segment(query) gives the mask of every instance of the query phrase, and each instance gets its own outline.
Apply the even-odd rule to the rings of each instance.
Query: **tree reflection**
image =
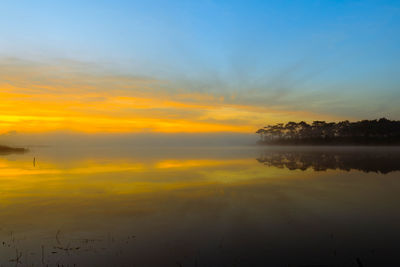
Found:
[[[275,150],[263,151],[257,161],[267,166],[272,166],[280,168],[286,168],[290,170],[303,170],[312,169],[316,171],[336,170],[337,169],[348,171],[353,170],[359,170],[365,172],[373,172],[385,174],[394,171],[400,170],[400,151],[396,149],[392,150],[381,149],[383,150],[370,149],[366,150],[362,149],[348,150],[298,150],[290,151],[286,149],[284,150]]]

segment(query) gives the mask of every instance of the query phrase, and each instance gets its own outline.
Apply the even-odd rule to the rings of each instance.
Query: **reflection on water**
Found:
[[[343,147],[339,148],[310,148],[306,149],[302,148],[281,149],[271,149],[263,151],[257,160],[267,166],[274,166],[280,168],[286,168],[290,170],[306,170],[310,168],[316,171],[325,171],[330,169],[334,170],[338,169],[347,171],[354,170],[358,170],[366,172],[379,172],[385,174],[394,171],[400,170],[400,151],[396,148],[370,148],[366,147],[362,148],[350,148]]]
[[[364,158],[368,153],[363,149],[346,153],[314,151],[310,153],[293,148],[261,150],[255,147],[219,148],[137,148],[133,147],[70,149],[53,148],[33,148],[29,154],[0,156],[0,262],[6,266],[138,266],[358,266],[357,258],[366,266],[399,266],[398,258],[400,231],[400,218],[397,205],[400,200],[400,174],[394,167],[378,169],[375,157],[367,174],[361,171],[360,163],[350,163],[345,159]],[[312,171],[319,158],[336,158],[334,165],[322,162],[315,169],[326,168],[326,172]],[[294,158],[297,164],[314,167],[301,171],[286,162]],[[397,157],[395,150],[383,149],[381,157]],[[281,154],[266,166],[256,161],[265,158]],[[31,164],[35,156],[35,165]]]

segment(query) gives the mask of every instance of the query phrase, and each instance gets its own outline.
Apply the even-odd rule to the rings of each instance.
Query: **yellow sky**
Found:
[[[11,61],[2,61],[0,65],[0,132],[14,131],[29,133],[59,131],[63,130],[90,133],[160,132],[165,133],[183,132],[190,133],[215,132],[246,132],[251,133],[264,124],[292,120],[311,120],[322,116],[308,112],[277,109],[260,106],[232,103],[233,95],[214,94],[207,92],[195,92],[181,88],[174,88],[169,82],[145,78],[97,73],[73,72],[70,66],[59,66],[31,64]]]

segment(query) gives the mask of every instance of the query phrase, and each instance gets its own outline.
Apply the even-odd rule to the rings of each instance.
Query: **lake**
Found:
[[[400,211],[400,148],[352,147],[260,147],[256,146],[228,147],[161,147],[105,146],[99,147],[32,147],[28,153],[0,155],[0,260],[3,266],[266,266],[400,266]]]

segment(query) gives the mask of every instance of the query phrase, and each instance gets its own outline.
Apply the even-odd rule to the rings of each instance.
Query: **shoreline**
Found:
[[[8,146],[0,145],[0,154],[4,154],[19,153],[25,153],[29,151],[29,150],[25,148],[13,147]]]

